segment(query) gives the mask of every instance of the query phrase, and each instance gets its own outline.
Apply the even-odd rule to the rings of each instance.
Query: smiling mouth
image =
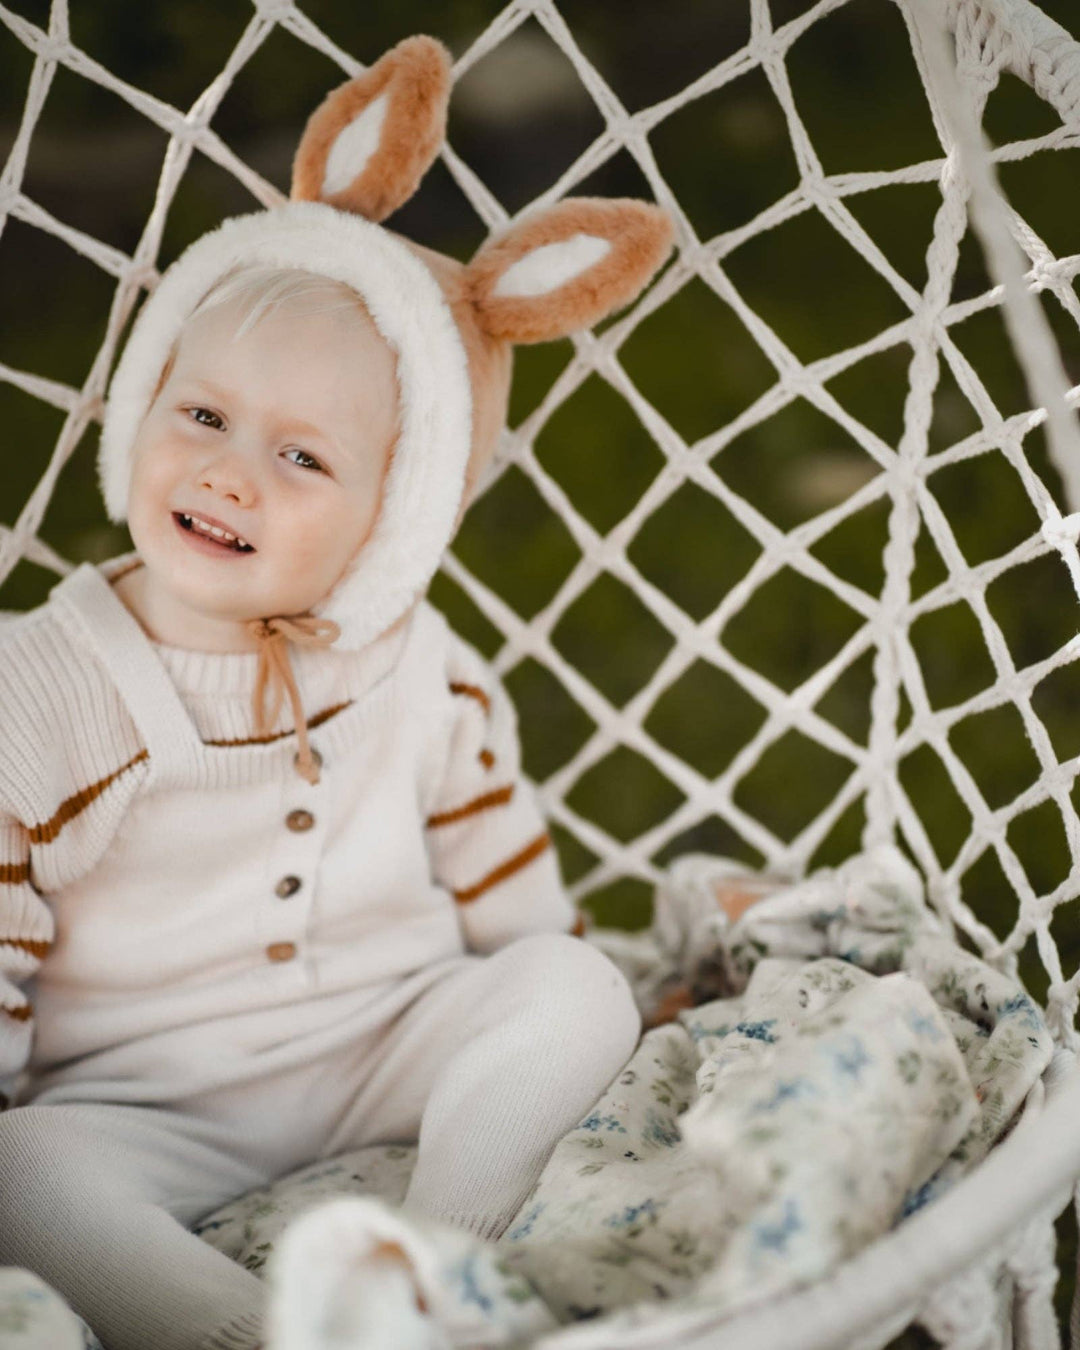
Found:
[[[237,540],[228,541],[194,528],[191,517],[178,512],[172,512],[173,518],[179,528],[187,534],[193,542],[203,545],[220,552],[231,552],[237,554],[252,554],[256,551],[253,546],[245,543],[241,545]]]

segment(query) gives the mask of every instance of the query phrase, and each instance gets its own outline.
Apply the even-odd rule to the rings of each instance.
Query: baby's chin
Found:
[[[335,586],[326,584],[325,574],[312,584],[299,586],[296,579],[315,571],[309,558],[270,557],[261,550],[219,559],[209,558],[210,571],[198,566],[202,559],[194,558],[190,567],[182,566],[188,559],[178,556],[173,548],[161,548],[155,539],[150,547],[141,548],[135,540],[144,564],[146,588],[214,621],[228,621],[240,625],[253,618],[305,614],[328,598]],[[348,563],[341,570],[342,577],[348,569]]]
[[[327,598],[325,591],[282,589],[236,586],[233,595],[223,594],[226,585],[220,582],[217,587],[208,587],[191,584],[181,590],[186,603],[207,618],[242,625],[248,622],[272,616],[303,615]]]
[[[308,606],[287,597],[268,596],[264,599],[260,599],[237,607],[206,608],[202,611],[206,619],[219,623],[235,625],[238,630],[247,631],[248,625],[258,624],[269,617],[299,615],[307,612]]]

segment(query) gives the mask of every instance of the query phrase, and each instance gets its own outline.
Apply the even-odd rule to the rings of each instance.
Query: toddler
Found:
[[[622,974],[580,934],[542,817],[521,773],[513,707],[490,668],[423,596],[505,420],[512,343],[560,336],[585,326],[636,295],[669,250],[670,222],[645,203],[569,200],[527,218],[459,265],[376,224],[409,195],[440,142],[450,64],[439,43],[415,37],[332,94],[307,125],[287,205],[228,221],[185,251],[144,304],[111,382],[101,438],[100,480],[111,519],[129,521],[133,551],[71,572],[41,606],[0,629],[0,1090],[0,1265],[27,1266],[59,1291],[112,1350],[245,1350],[261,1343],[262,1282],[189,1231],[223,1202],[314,1160],[376,1142],[419,1140],[405,1207],[496,1239],[526,1198],[558,1139],[584,1115],[634,1051],[641,1020]]]

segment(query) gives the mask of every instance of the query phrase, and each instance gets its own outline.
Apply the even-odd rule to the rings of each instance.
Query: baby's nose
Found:
[[[200,476],[200,485],[244,505],[254,500],[258,490],[254,476],[241,455],[234,451],[225,451],[203,467]]]

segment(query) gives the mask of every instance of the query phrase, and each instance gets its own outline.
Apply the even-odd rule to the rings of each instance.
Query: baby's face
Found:
[[[128,510],[129,530],[143,560],[138,614],[156,641],[203,650],[252,650],[255,644],[241,626],[249,618],[303,613],[327,595],[374,526],[397,427],[398,392],[394,354],[368,320],[360,328],[340,313],[304,314],[284,304],[233,342],[242,311],[230,304],[198,315],[183,330],[172,367],[136,437]],[[220,524],[251,546],[250,553],[204,542],[183,526],[181,513]]]

